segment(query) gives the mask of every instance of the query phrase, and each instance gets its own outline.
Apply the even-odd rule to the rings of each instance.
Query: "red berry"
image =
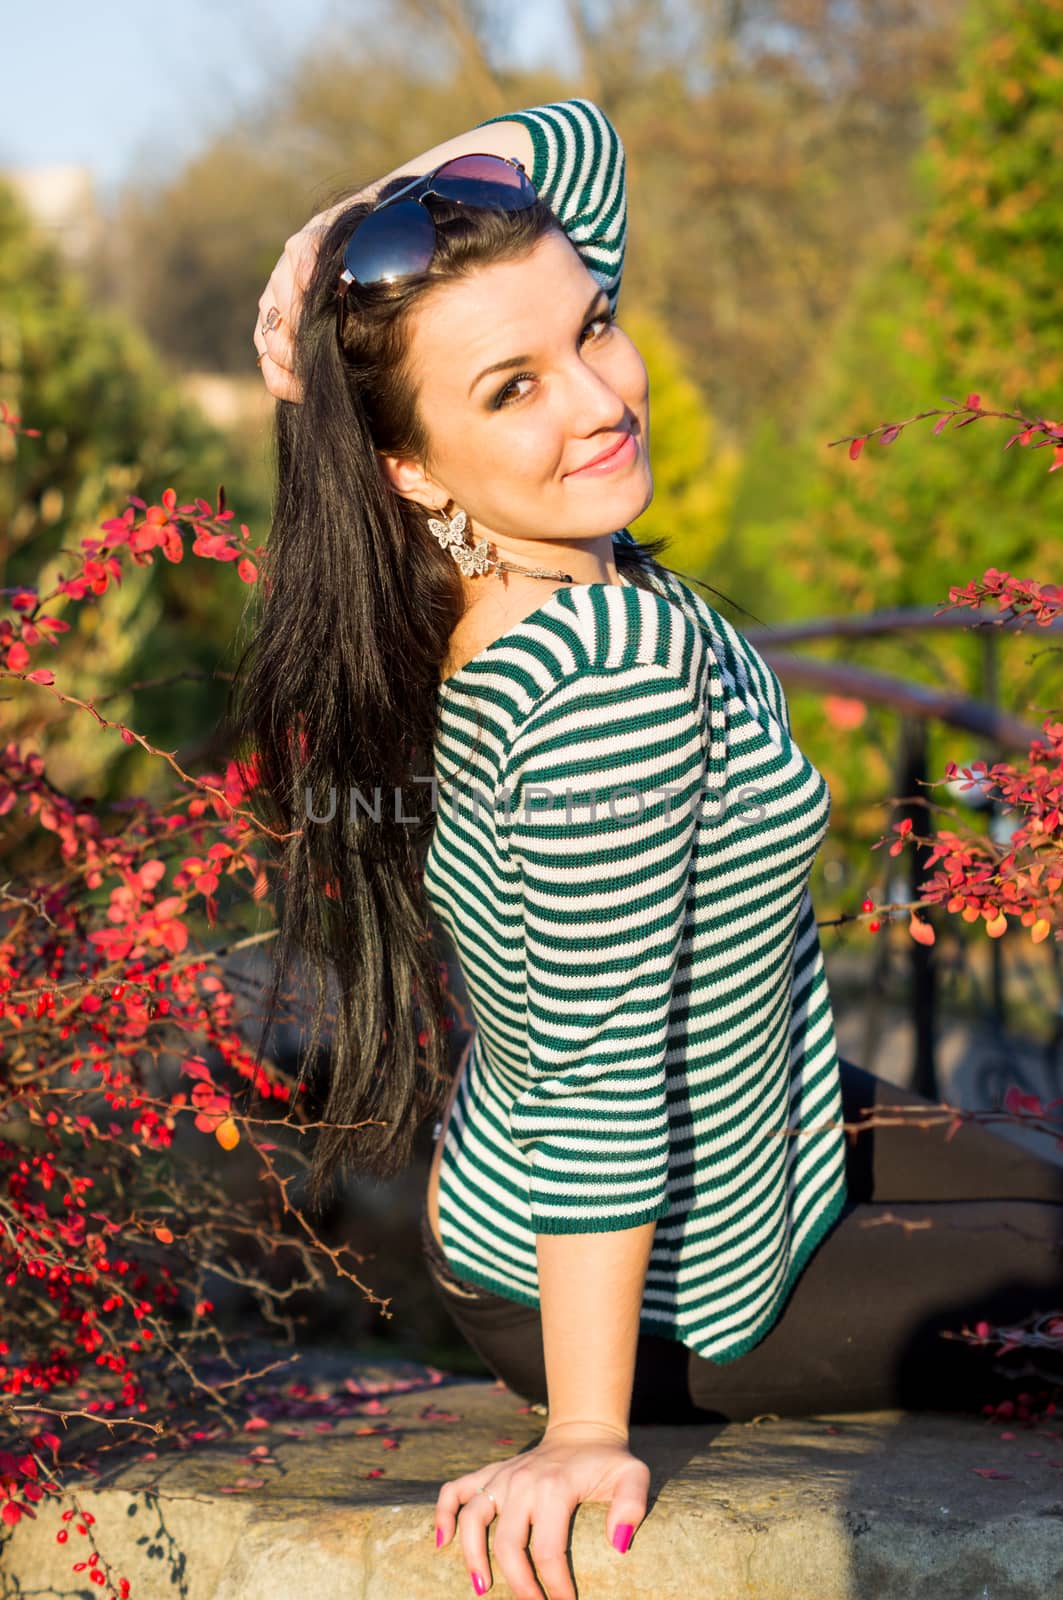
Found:
[[[871,912],[874,908],[874,903],[870,898],[865,898],[862,903],[861,908],[862,912]]]
[[[879,931],[881,927],[881,923],[877,920],[872,920],[868,925],[869,931],[875,933]]]

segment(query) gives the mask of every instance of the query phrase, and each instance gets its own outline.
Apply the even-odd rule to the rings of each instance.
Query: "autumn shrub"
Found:
[[[225,579],[259,583],[262,552],[219,495],[182,501],[168,488],[157,505],[138,498],[82,543],[46,594],[27,584],[2,592],[0,673],[21,734],[0,748],[0,796],[6,881],[0,884],[0,1265],[5,1291],[4,1336],[0,1344],[0,1517],[8,1529],[46,1510],[56,1517],[58,1542],[71,1544],[72,1568],[113,1597],[129,1597],[130,1585],[107,1559],[78,1493],[122,1440],[151,1456],[250,1427],[243,1401],[253,1391],[260,1422],[262,1372],[244,1372],[208,1291],[212,1274],[235,1276],[256,1297],[262,1329],[291,1328],[282,1306],[286,1285],[297,1280],[312,1292],[338,1274],[371,1298],[350,1248],[325,1245],[298,1200],[316,1122],[307,1080],[250,1047],[245,1033],[256,990],[232,963],[273,938],[272,836],[255,814],[254,752],[198,774],[62,681],[62,645],[77,607],[106,606],[130,567],[193,557],[221,563]],[[910,907],[866,904],[845,919],[869,930],[903,914],[915,939],[934,937],[920,911],[935,906],[983,925],[990,938],[1017,924],[1037,943],[1063,930],[1063,724],[1049,721],[1024,765],[999,764],[987,774],[1024,817],[1006,848],[959,829],[935,834],[935,869]],[[65,792],[49,773],[47,736],[58,708],[96,738],[136,743],[169,773],[169,793],[159,801],[130,794],[109,805]],[[1063,609],[1061,591],[992,571],[949,596],[952,604],[1019,609],[1041,623]],[[1063,1346],[1063,1314],[1024,1329],[962,1328],[956,1336],[1000,1345]],[[1000,1114],[1059,1135],[1059,1100],[1046,1106],[1020,1095]],[[219,1175],[236,1158],[252,1163],[259,1197],[252,1203],[225,1190]],[[0,418],[13,440],[34,436],[5,405]],[[986,1114],[942,1106],[951,1125]],[[898,854],[916,835],[903,825],[889,848]],[[372,1407],[352,1379],[352,1405]]]

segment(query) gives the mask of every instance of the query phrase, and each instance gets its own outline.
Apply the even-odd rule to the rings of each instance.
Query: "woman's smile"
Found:
[[[637,457],[638,449],[634,434],[629,431],[612,446],[606,453],[602,453],[585,466],[563,475],[568,478],[598,476],[618,470],[631,464]]]

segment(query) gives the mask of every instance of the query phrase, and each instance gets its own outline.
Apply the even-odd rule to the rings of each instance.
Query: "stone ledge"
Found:
[[[1057,1600],[1063,1592],[1063,1453],[1059,1429],[1018,1427],[1006,1442],[996,1426],[975,1417],[884,1412],[714,1426],[633,1428],[632,1448],[652,1469],[649,1514],[623,1557],[606,1545],[604,1503],[580,1506],[573,1523],[571,1558],[579,1600],[739,1600]],[[78,1490],[106,1557],[131,1581],[133,1600],[439,1600],[473,1593],[457,1541],[435,1552],[432,1513],[441,1482],[536,1442],[544,1423],[511,1392],[487,1381],[454,1380],[410,1363],[359,1365],[310,1351],[293,1372],[325,1398],[343,1372],[343,1410],[322,1433],[313,1419],[277,1415],[256,1431],[145,1461],[109,1464],[105,1487]],[[0,1549],[0,1597],[82,1597],[101,1593],[71,1570],[76,1537],[56,1545],[57,1511],[45,1507],[35,1520],[23,1518]],[[265,1443],[276,1464],[249,1464],[248,1452]],[[492,1590],[502,1600],[513,1593],[497,1569]],[[388,1374],[414,1386],[396,1393]],[[987,1479],[974,1468],[1011,1474]]]

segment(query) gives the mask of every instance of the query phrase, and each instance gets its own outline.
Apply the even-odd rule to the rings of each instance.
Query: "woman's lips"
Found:
[[[630,463],[638,452],[633,433],[628,432],[606,456],[568,474],[565,476],[597,476],[616,470]]]

